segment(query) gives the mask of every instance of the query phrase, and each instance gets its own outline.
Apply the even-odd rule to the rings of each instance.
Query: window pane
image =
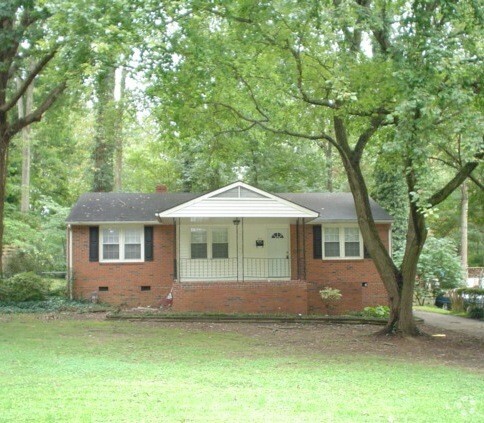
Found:
[[[128,244],[141,244],[141,230],[139,229],[126,229],[125,232],[125,243]]]
[[[339,228],[335,227],[337,228],[324,228],[324,240],[327,242],[339,242]]]
[[[212,242],[215,243],[228,243],[228,232],[227,228],[218,228],[212,230]]]
[[[357,228],[345,228],[345,242],[359,242],[359,229]]]
[[[104,244],[103,247],[103,259],[107,260],[110,259],[115,259],[115,260],[119,259],[119,244]]]
[[[340,246],[339,242],[325,242],[324,245],[324,256],[327,257],[339,257],[340,255]]]
[[[207,244],[196,244],[192,243],[191,246],[191,258],[194,259],[203,259],[207,258]]]
[[[118,244],[119,242],[119,231],[116,229],[109,228],[107,229],[103,229],[103,244]]]
[[[202,244],[207,242],[207,233],[206,229],[196,228],[191,228],[191,243],[202,243]]]
[[[228,243],[213,243],[212,246],[212,258],[228,258]]]
[[[345,256],[348,257],[359,257],[360,255],[360,246],[359,242],[345,242]]]
[[[141,244],[125,244],[125,259],[141,259]]]

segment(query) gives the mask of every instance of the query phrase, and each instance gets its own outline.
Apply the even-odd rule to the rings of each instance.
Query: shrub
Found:
[[[474,306],[470,306],[467,311],[467,315],[469,318],[476,319],[481,320],[479,319],[484,319],[484,310],[482,307]]]
[[[378,305],[380,306],[372,307],[365,307],[363,313],[364,316],[367,317],[386,318],[389,317],[390,311],[390,310],[388,306],[384,306]]]
[[[41,277],[32,272],[28,272],[24,273],[19,273],[11,277],[0,282],[0,300],[7,302],[19,302],[44,300],[48,294],[49,288],[49,283],[41,278]]]
[[[52,257],[46,254],[41,253],[32,248],[28,250],[19,250],[11,257],[5,263],[4,275],[8,277],[21,273],[30,272],[39,273],[43,271],[52,270],[53,266]]]

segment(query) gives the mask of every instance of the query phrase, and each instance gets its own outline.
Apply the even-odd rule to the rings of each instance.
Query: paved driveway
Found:
[[[414,315],[423,319],[425,324],[441,329],[445,332],[445,330],[450,330],[459,332],[482,339],[484,341],[484,322],[482,321],[449,315],[446,315],[429,312],[419,311],[414,311]]]

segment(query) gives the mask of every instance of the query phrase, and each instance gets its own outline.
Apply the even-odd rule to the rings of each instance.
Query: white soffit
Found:
[[[251,186],[242,182],[236,182],[229,185],[157,214],[158,218],[207,217],[272,217],[315,218],[319,216],[317,212],[303,207],[277,196]]]

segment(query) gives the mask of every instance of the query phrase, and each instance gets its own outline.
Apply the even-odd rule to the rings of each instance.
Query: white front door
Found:
[[[268,229],[267,236],[267,247],[268,269],[268,274],[269,278],[286,278],[290,277],[290,268],[289,264],[290,260],[289,245],[289,237],[287,228],[277,228],[275,229]]]

